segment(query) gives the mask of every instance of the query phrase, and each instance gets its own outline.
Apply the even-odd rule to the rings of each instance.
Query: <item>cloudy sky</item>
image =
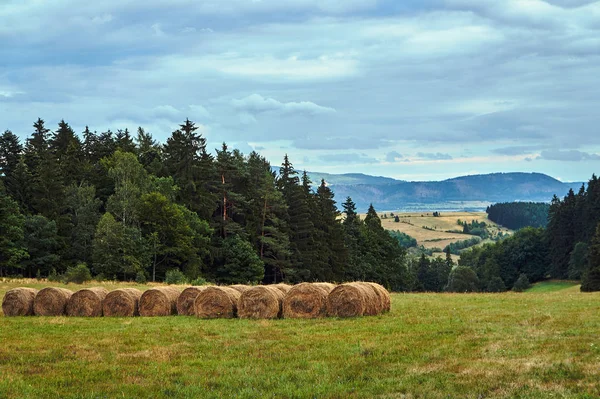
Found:
[[[32,123],[41,116],[53,130],[62,118],[80,132],[87,125],[97,132],[143,126],[162,142],[186,117],[198,123],[213,149],[224,141],[246,153],[256,149],[277,166],[286,152],[298,169],[335,173],[360,172],[412,180],[435,180],[467,174],[516,171],[543,172],[566,181],[585,180],[600,169],[600,1],[572,0],[134,0],[77,1],[73,0],[0,0],[0,130],[10,129],[24,139],[32,132]]]

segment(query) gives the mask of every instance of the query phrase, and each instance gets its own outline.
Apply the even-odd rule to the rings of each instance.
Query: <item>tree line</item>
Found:
[[[213,156],[206,148],[206,141],[192,121],[186,120],[161,144],[140,126],[134,135],[126,129],[96,133],[86,127],[80,136],[63,120],[53,132],[42,119],[38,119],[25,143],[21,143],[17,135],[7,130],[0,138],[0,275],[45,276],[64,273],[69,267],[85,264],[99,278],[130,280],[140,276],[155,281],[164,280],[168,271],[178,270],[190,280],[201,278],[220,283],[370,280],[396,290],[407,289],[408,262],[404,248],[384,230],[373,206],[362,220],[351,197],[345,200],[340,212],[331,190],[323,180],[315,186],[307,174],[296,171],[286,154],[278,173],[273,172],[270,163],[256,152],[245,155],[223,143]]]
[[[524,202],[512,202],[508,203],[499,203],[488,206],[486,210],[489,219],[498,224],[510,229],[515,230],[525,227],[546,227],[548,219],[550,204],[546,203]]]
[[[562,200],[555,195],[548,207],[547,228],[524,227],[511,236],[495,244],[489,244],[461,252],[459,265],[471,269],[476,275],[475,290],[485,290],[493,279],[496,285],[501,284],[509,290],[523,275],[530,283],[549,278],[582,280],[582,291],[600,291],[600,183],[594,174],[586,186],[582,186],[576,195],[572,189]],[[501,204],[491,212],[499,215],[505,212],[504,217],[515,217],[521,225],[526,220],[533,221],[541,219],[546,204],[515,203],[515,204]]]

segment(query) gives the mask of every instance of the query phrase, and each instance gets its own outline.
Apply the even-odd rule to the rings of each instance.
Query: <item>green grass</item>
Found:
[[[559,291],[577,286],[581,283],[573,281],[554,281],[546,281],[537,283],[533,285],[525,292],[532,293],[546,293]]]
[[[572,287],[560,291],[530,294],[393,294],[392,312],[381,316],[350,319],[294,320],[204,320],[180,316],[157,318],[0,318],[0,398],[111,398],[115,397],[192,398],[465,398],[600,398],[600,293],[585,294]],[[28,283],[0,282],[0,295],[10,288]]]

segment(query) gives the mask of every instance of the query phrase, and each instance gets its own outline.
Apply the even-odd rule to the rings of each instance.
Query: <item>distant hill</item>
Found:
[[[334,174],[315,172],[308,172],[311,179],[315,184],[319,184],[322,178],[330,185],[357,185],[361,184],[370,185],[383,185],[396,184],[404,181],[387,177],[375,176],[357,173],[341,174]]]
[[[352,198],[360,212],[365,212],[371,202],[378,211],[416,211],[437,210],[441,211],[464,210],[476,211],[485,209],[489,204],[499,202],[523,201],[546,202],[550,201],[553,195],[565,196],[570,188],[578,190],[582,182],[565,183],[544,174],[536,173],[498,173],[457,177],[443,181],[413,182],[402,181],[384,177],[378,177],[361,174],[346,174],[340,175],[312,172],[308,172],[315,185],[323,178],[335,193],[338,204],[342,203],[348,195]]]

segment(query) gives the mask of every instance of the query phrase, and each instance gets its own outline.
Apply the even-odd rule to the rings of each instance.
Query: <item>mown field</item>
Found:
[[[395,222],[393,217],[388,213],[378,215],[382,218],[382,226],[388,230],[397,230],[409,235],[417,240],[418,246],[422,245],[426,248],[438,248],[442,249],[452,243],[469,239],[472,235],[456,233],[449,233],[446,231],[457,230],[462,230],[461,226],[457,224],[457,220],[485,222],[488,226],[488,230],[493,234],[497,234],[501,232],[504,234],[512,234],[511,230],[504,228],[489,220],[485,212],[442,212],[440,217],[434,217],[432,212],[414,212],[410,213],[393,213],[399,216],[399,222]],[[440,252],[433,255],[444,257],[444,253]],[[456,262],[460,256],[452,255],[453,258]],[[491,242],[491,240],[486,240],[479,245],[481,245],[485,242]],[[387,214],[387,218],[383,217]]]
[[[0,316],[0,398],[111,398],[115,397],[252,398],[494,398],[505,397],[528,398],[600,398],[600,293],[582,294],[577,285],[541,293],[537,292],[493,294],[393,294],[392,312],[383,316],[348,319],[250,321],[246,320],[205,320],[180,316],[157,318],[11,318]],[[10,288],[24,285],[41,287],[49,284],[23,280],[0,282],[0,295]],[[105,284],[110,290],[117,287],[113,284]]]

